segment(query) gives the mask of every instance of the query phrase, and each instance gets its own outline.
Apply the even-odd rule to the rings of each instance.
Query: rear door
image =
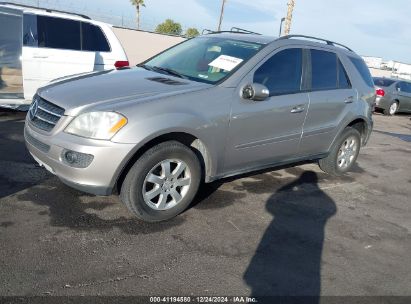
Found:
[[[22,11],[4,7],[0,7],[0,104],[4,103],[11,104],[13,99],[23,99],[23,86],[22,67],[20,58],[22,51]]]
[[[304,61],[303,53],[301,48],[278,49],[270,58],[257,67],[243,80],[247,83],[256,83],[265,85],[270,91],[270,97],[264,101],[254,101],[243,99],[237,91],[233,103],[225,161],[225,172],[232,172],[247,171],[247,169],[256,168],[295,158],[297,153],[302,131],[302,127],[308,107],[308,94],[301,91],[302,85]]]
[[[81,27],[81,22],[79,21],[40,15],[26,15],[25,20],[23,58],[24,82],[27,87],[25,94],[25,99],[31,99],[38,87],[43,86],[53,79],[80,73],[93,71],[95,62],[95,52],[82,52]]]
[[[304,124],[302,140],[300,146],[300,155],[304,156],[320,154],[328,151],[330,145],[338,132],[338,126],[343,119],[351,110],[357,98],[357,93],[352,87],[344,66],[336,53],[327,50],[319,49],[310,49],[310,56],[311,68],[310,91],[309,95],[310,101],[310,107]]]

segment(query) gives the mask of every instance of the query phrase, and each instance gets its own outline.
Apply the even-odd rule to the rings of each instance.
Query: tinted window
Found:
[[[338,66],[339,74],[338,78],[339,82],[339,88],[342,89],[346,89],[351,88],[351,84],[345,69],[340,60],[338,60],[339,65]]]
[[[392,85],[395,81],[390,79],[380,78],[374,78],[373,81],[374,79],[374,84],[377,86],[383,86],[387,87]]]
[[[270,95],[275,95],[299,92],[301,88],[302,68],[302,49],[287,49],[276,54],[263,64],[256,72],[254,76],[254,82],[265,85],[270,91]]]
[[[29,14],[25,14],[23,18],[23,45],[25,46],[34,47],[38,47],[38,43],[37,22],[37,18],[35,15]]]
[[[80,35],[80,22],[78,21],[62,19],[62,18],[47,17],[43,16],[37,16],[38,42],[38,46],[41,47],[61,49],[76,50],[81,50]]]
[[[402,81],[399,85],[400,88],[402,92],[409,93],[411,93],[411,83],[403,82]]]
[[[110,47],[105,37],[105,36],[100,28],[94,25],[87,23],[82,22],[82,49],[88,51],[108,52],[110,51]]]
[[[356,68],[360,74],[362,78],[368,86],[373,87],[374,87],[374,83],[369,70],[364,61],[364,60],[358,58],[350,57],[349,58]]]
[[[336,89],[338,85],[337,80],[337,57],[335,53],[328,52],[324,51],[315,50],[311,50],[312,74],[312,90],[319,90]]]

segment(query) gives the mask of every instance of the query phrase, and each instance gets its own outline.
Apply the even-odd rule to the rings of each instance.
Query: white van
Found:
[[[113,32],[111,25],[93,20],[86,16],[65,12],[0,2],[0,105],[13,105],[13,107],[29,104],[38,88],[55,79],[76,74],[124,67],[129,65],[127,57],[119,41]]]

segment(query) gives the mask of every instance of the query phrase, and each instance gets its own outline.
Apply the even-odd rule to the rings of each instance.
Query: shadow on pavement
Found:
[[[25,146],[23,133],[25,113],[8,110],[0,110],[0,116],[7,119],[0,121],[0,199],[31,187],[51,177],[46,170],[40,168],[32,158]]]
[[[390,136],[398,138],[402,140],[403,141],[407,142],[411,142],[411,135],[409,134],[405,134],[397,133],[387,132],[376,130],[372,131],[374,132]]]
[[[301,174],[298,179],[282,187],[267,200],[266,207],[267,211],[274,217],[263,237],[244,275],[244,280],[252,288],[252,296],[311,296],[305,300],[309,303],[318,303],[321,290],[321,261],[324,238],[324,232],[327,221],[337,212],[336,203],[318,187],[318,175],[310,170]]]

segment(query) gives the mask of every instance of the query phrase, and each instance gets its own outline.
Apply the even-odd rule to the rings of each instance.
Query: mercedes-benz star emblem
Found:
[[[30,106],[29,111],[29,116],[31,120],[33,120],[37,113],[38,109],[38,100],[39,99],[35,98]]]

